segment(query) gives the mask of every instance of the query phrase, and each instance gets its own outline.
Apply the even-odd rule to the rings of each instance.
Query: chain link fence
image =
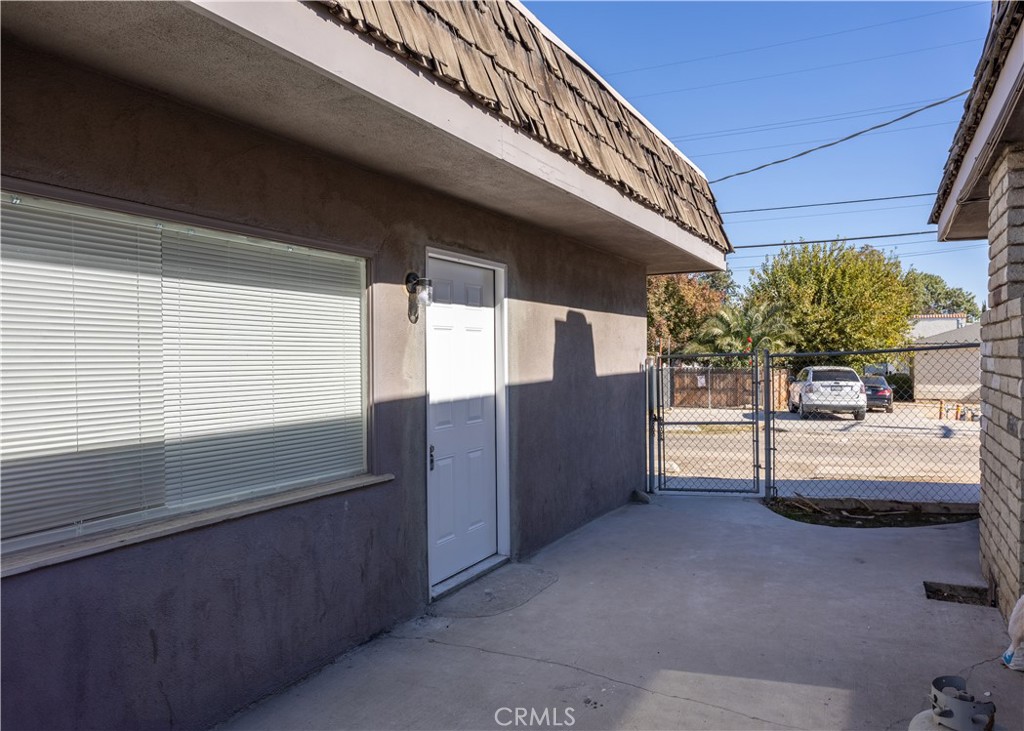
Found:
[[[978,502],[980,485],[981,355],[979,343],[945,343],[901,349],[848,352],[770,354],[766,371],[772,379],[767,422],[770,430],[766,483],[768,496],[875,501],[970,504]]]
[[[651,396],[651,489],[676,492],[763,494],[767,497],[963,505],[977,504],[980,490],[981,354],[979,343],[948,342],[898,349],[804,353],[745,353],[676,355],[660,358],[648,373]]]

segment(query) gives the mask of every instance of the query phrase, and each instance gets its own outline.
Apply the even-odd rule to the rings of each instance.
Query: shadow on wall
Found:
[[[5,578],[2,628],[3,726],[12,728],[133,727],[167,728],[209,726],[261,696],[285,686],[374,634],[422,611],[427,601],[425,398],[419,397],[378,403],[374,408],[372,470],[396,475],[392,482],[282,507]],[[513,552],[527,556],[584,523],[622,504],[644,480],[644,382],[641,372],[597,377],[593,328],[582,312],[569,311],[564,320],[551,320],[555,335],[552,381],[508,388]],[[345,424],[294,425],[284,437],[331,436]],[[199,440],[177,448],[198,458],[210,444]],[[222,440],[273,439],[267,434],[218,435]],[[234,468],[221,475],[230,482]]]
[[[360,472],[363,418],[358,416],[227,431],[180,439],[3,461],[5,479],[3,527],[5,538],[90,520],[157,508],[213,503],[242,494],[246,497],[340,479]],[[549,382],[509,387],[512,464],[512,495],[525,522],[519,532],[518,553],[528,553],[623,501],[643,480],[643,377],[641,373],[597,377],[593,328],[582,312],[568,311],[565,320],[554,320],[553,378]],[[402,455],[423,452],[424,403],[414,398],[375,405],[372,472],[404,474]],[[110,491],[112,480],[123,482],[133,473],[132,490]],[[39,509],[38,490],[48,490],[53,496],[53,505]],[[302,455],[312,444],[318,447],[312,457]],[[62,476],[63,490],[53,484],[54,475]],[[411,479],[425,483],[425,474],[415,474]],[[407,425],[395,432],[394,423]]]
[[[574,310],[569,310],[564,321],[555,320],[555,336],[553,366],[553,383],[563,383],[565,387],[576,388],[578,384],[585,387],[597,380],[593,327],[588,323],[584,314]]]
[[[2,472],[4,476],[2,529],[5,540],[24,534],[141,511],[166,508],[192,510],[241,495],[245,498],[339,480],[362,472],[363,417],[358,416],[240,429],[182,439],[150,440],[113,448],[91,449],[2,461]]]
[[[639,363],[637,372],[599,377],[596,372],[593,327],[582,312],[569,310],[564,321],[556,319],[552,381],[509,388],[512,465],[513,515],[519,526],[518,554],[526,556],[571,530],[625,502],[633,489],[642,488],[645,475],[644,382]]]

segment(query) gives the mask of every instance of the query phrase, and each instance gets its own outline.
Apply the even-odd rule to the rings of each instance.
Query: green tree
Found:
[[[964,289],[950,287],[941,276],[910,269],[904,276],[904,282],[914,296],[914,314],[942,314],[965,313],[972,319],[978,319],[981,313],[976,298]]]
[[[693,275],[653,275],[647,278],[648,330],[648,353],[656,353],[681,349],[696,331],[702,321],[721,307],[724,295]]]
[[[827,244],[806,244],[787,248],[753,272],[746,296],[754,303],[773,303],[785,312],[796,333],[795,348],[807,352],[864,350],[905,345],[914,303],[912,293],[905,283],[899,261],[871,247],[856,248],[840,241]]]
[[[735,282],[733,274],[731,270],[727,270],[696,274],[696,281],[707,284],[710,288],[722,294],[723,298],[723,302],[727,304],[733,302],[740,290],[739,285]]]
[[[739,305],[725,305],[716,313],[712,315],[701,325],[690,348],[691,352],[744,352],[770,350],[778,352],[791,349],[799,336],[792,326],[782,306],[766,302],[756,302],[749,300]]]

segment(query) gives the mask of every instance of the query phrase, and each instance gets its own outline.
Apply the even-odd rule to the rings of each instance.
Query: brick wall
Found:
[[[982,317],[982,404],[983,414],[981,441],[981,562],[986,578],[997,586],[1000,610],[1007,617],[1016,600],[1024,591],[1024,487],[1024,446],[1022,368],[1024,361],[1024,225],[1024,145],[1005,149],[990,174],[989,227],[989,307]]]

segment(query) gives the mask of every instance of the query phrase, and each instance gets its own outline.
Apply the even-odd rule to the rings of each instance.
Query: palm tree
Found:
[[[694,352],[745,352],[769,350],[777,352],[791,349],[797,340],[798,334],[789,322],[779,305],[767,303],[756,304],[748,302],[740,305],[726,305],[702,323],[689,349]]]

